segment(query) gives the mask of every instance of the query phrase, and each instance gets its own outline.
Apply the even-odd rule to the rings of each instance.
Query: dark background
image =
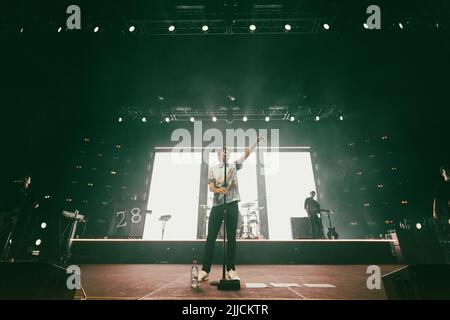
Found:
[[[449,91],[449,8],[447,1],[399,2],[382,7],[382,31],[362,32],[358,21],[363,21],[365,1],[322,2],[292,1],[286,3],[311,13],[338,17],[335,30],[313,34],[273,34],[173,36],[147,36],[122,32],[124,19],[169,10],[176,1],[162,2],[127,1],[86,3],[80,2],[85,20],[106,22],[109,28],[98,34],[86,31],[57,33],[48,28],[46,22],[64,23],[66,3],[6,2],[2,3],[1,64],[1,180],[3,184],[15,179],[25,172],[33,174],[35,196],[50,194],[58,203],[54,210],[82,208],[95,216],[101,203],[111,198],[145,192],[152,146],[167,145],[172,130],[179,126],[191,127],[184,123],[144,123],[137,121],[119,124],[116,117],[124,106],[159,109],[182,105],[211,110],[228,103],[227,94],[233,94],[239,104],[248,106],[295,105],[317,106],[334,104],[344,106],[346,120],[297,123],[263,122],[233,123],[230,127],[280,128],[282,146],[311,145],[316,152],[323,203],[341,213],[337,223],[345,237],[375,236],[386,228],[385,220],[430,216],[434,185],[439,181],[439,166],[449,161],[448,125]],[[401,31],[390,26],[397,17],[411,16],[432,21],[439,18],[441,29],[413,28]],[[30,20],[35,27],[26,33],[13,32],[13,20],[19,25]],[[343,21],[356,21],[360,28],[350,29]],[[351,221],[359,221],[361,228],[355,231],[348,226]],[[368,221],[376,221],[377,227],[366,227]],[[112,169],[120,173],[112,178]],[[218,5],[207,10],[221,10]]]

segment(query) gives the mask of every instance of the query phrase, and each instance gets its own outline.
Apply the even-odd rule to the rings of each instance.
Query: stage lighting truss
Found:
[[[235,19],[229,24],[224,20],[210,18],[212,19],[196,20],[143,20],[135,21],[136,27],[136,32],[142,35],[178,35],[227,34],[239,34],[239,35],[256,33],[261,34],[285,34],[289,33],[298,34],[313,34],[321,32],[324,21],[330,21],[329,19],[321,18],[307,18],[285,19],[280,18],[254,19]],[[175,27],[174,32],[169,32],[168,29],[171,25]],[[209,26],[207,32],[203,31],[202,28],[205,25]],[[291,25],[290,29],[286,31],[285,25]],[[256,27],[254,31],[248,28],[253,25]]]
[[[35,10],[25,10],[20,6],[4,12],[0,20],[0,34],[27,34],[32,32],[65,34],[69,32],[102,33],[120,33],[131,36],[140,35],[190,35],[277,34],[308,34],[352,31],[359,32],[372,32],[368,25],[364,25],[366,17],[365,9],[357,12],[351,8],[343,1],[337,1],[328,7],[320,8],[306,4],[294,5],[288,1],[276,1],[272,4],[252,4],[239,1],[205,2],[201,5],[174,5],[168,2],[155,3],[151,2],[143,6],[130,7],[127,1],[114,7],[95,4],[83,10],[83,24],[81,30],[67,30],[65,26],[67,17],[59,14],[47,14],[37,18]],[[384,15],[382,31],[408,32],[413,31],[449,31],[448,6],[431,7],[425,4],[416,7],[405,16],[404,10],[393,9]],[[207,25],[207,31],[201,29]],[[325,29],[326,24],[329,28]]]
[[[227,123],[260,121],[269,123],[275,121],[282,121],[294,124],[309,122],[315,122],[316,117],[320,117],[320,121],[332,120],[337,122],[342,121],[340,118],[344,113],[342,106],[336,105],[325,105],[312,107],[296,106],[270,106],[266,107],[244,106],[220,106],[212,108],[181,106],[163,109],[160,107],[152,107],[140,109],[136,107],[124,107],[116,117],[117,123],[124,123],[132,121],[144,123],[152,123],[167,124],[175,122],[193,122],[192,119],[196,121],[213,122],[213,117],[218,122],[227,122]],[[144,116],[147,121],[141,122]]]

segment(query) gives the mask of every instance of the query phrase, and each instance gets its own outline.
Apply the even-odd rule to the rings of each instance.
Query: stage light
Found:
[[[20,33],[23,33],[24,29],[25,28],[21,28],[20,31]]]
[[[295,121],[295,117],[294,116],[290,116],[289,120],[292,122]]]
[[[404,28],[403,24],[401,23],[402,22],[398,23],[399,28],[402,29]]]
[[[142,122],[145,123],[147,122],[147,118],[146,117],[142,117]]]
[[[169,31],[171,32],[175,31],[175,26],[174,25],[170,25],[168,28]]]
[[[270,121],[270,117],[268,116],[266,116],[265,119],[266,122],[269,122]]]
[[[363,26],[366,30],[367,29],[369,28],[367,23],[364,23]]]
[[[94,33],[98,32],[99,31],[99,27],[97,26],[96,26],[93,31],[94,31]]]
[[[325,30],[329,30],[330,29],[330,25],[326,23],[324,25],[323,23],[323,27]]]
[[[57,31],[59,34],[62,30],[62,27],[59,27]]]
[[[205,32],[207,32],[209,29],[208,25],[203,25],[202,27],[202,31]]]
[[[236,99],[235,97],[231,95],[227,95],[228,99],[233,102],[237,100]]]
[[[41,223],[41,228],[44,229],[47,227],[47,224],[44,222]]]
[[[134,27],[133,25],[129,27],[129,32],[134,32],[135,30],[135,25]]]
[[[315,119],[315,121],[320,121],[320,117],[318,116],[316,116]]]
[[[123,118],[121,117],[119,117],[118,120],[119,123],[123,122]]]
[[[170,122],[170,118],[169,117],[165,117],[165,122],[168,123]]]
[[[194,122],[195,120],[195,118],[194,117],[190,117],[190,122]]]
[[[253,32],[256,30],[256,26],[253,24],[252,23],[249,27],[249,29],[252,33]]]
[[[292,28],[290,24],[286,24],[284,27],[285,31],[291,31]]]
[[[422,227],[423,226],[419,223],[418,224],[417,222],[416,227],[419,231]]]
[[[344,118],[341,114],[339,117],[340,122],[341,121],[345,120],[344,119]]]
[[[245,115],[242,120],[244,121],[242,122],[247,122],[248,119]]]
[[[212,119],[213,122],[216,122],[217,121],[217,117],[215,116],[213,116]]]
[[[41,239],[37,239],[35,242],[35,245],[38,246],[42,243]]]

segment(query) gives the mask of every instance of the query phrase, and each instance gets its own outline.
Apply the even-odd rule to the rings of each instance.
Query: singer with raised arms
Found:
[[[209,217],[208,230],[208,234],[206,243],[202,269],[199,274],[199,281],[204,281],[208,280],[214,253],[215,244],[219,230],[222,224],[224,211],[226,211],[225,225],[227,238],[227,249],[226,274],[228,279],[233,280],[240,280],[235,267],[236,245],[236,233],[239,213],[238,208],[238,203],[240,200],[237,171],[242,169],[243,163],[249,156],[258,144],[264,138],[261,136],[248,148],[246,148],[244,153],[239,159],[232,163],[228,163],[229,155],[225,146],[218,151],[219,164],[210,168],[208,176],[208,182],[209,190],[214,193],[212,209]],[[227,174],[226,181],[224,178],[224,163],[226,163]]]

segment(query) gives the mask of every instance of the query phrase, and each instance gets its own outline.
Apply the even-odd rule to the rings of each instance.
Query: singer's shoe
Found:
[[[209,273],[206,272],[202,270],[200,270],[198,278],[198,282],[207,281],[209,278]]]
[[[240,280],[240,279],[236,271],[232,269],[229,271],[228,272],[228,278],[231,280]]]

